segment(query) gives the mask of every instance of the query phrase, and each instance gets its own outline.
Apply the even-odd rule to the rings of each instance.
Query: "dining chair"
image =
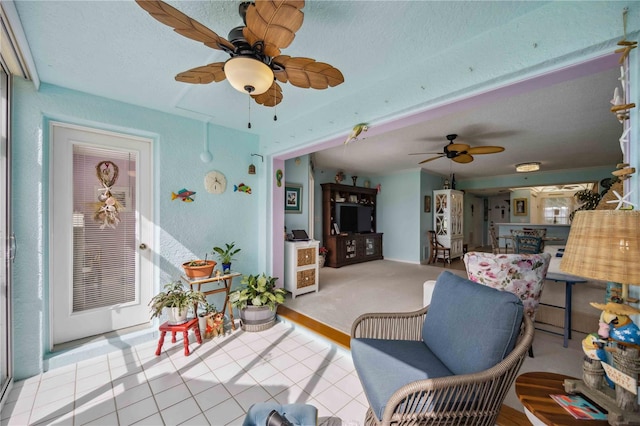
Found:
[[[446,262],[451,263],[451,259],[450,248],[448,248],[439,243],[437,239],[436,232],[432,230],[428,231],[429,237],[430,242],[431,252],[429,263],[434,263],[438,261],[438,259],[442,259],[444,265],[446,268]]]
[[[525,235],[530,235],[540,237],[542,240],[540,250],[541,252],[544,251],[544,240],[546,236],[547,232],[547,228],[528,228],[524,227],[523,230]]]
[[[537,236],[529,235],[517,235],[515,238],[515,253],[522,254],[536,254],[541,253],[542,238]]]
[[[489,227],[491,241],[492,251],[493,254],[498,254],[500,253],[500,249],[498,236],[496,230],[494,226],[490,226],[490,229]]]

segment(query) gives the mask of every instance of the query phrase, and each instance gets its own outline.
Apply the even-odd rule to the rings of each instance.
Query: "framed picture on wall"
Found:
[[[514,216],[524,216],[528,215],[527,201],[529,201],[525,198],[516,198],[514,199],[513,200],[513,212]]]
[[[285,213],[302,213],[302,185],[298,184],[290,183],[285,183]]]
[[[427,195],[425,195],[424,198],[424,212],[426,213],[430,213],[431,211],[431,196]]]

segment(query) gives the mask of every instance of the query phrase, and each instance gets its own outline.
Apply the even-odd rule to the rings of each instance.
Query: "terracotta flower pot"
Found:
[[[182,264],[186,276],[191,279],[203,279],[208,278],[212,275],[214,267],[218,263],[212,260],[208,260],[205,265],[199,266],[189,266],[190,262],[186,262]],[[195,261],[201,263],[205,261]]]

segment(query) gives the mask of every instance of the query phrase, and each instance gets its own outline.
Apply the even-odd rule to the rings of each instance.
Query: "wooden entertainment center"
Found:
[[[383,259],[382,246],[382,233],[376,233],[376,203],[377,189],[330,183],[321,184],[323,197],[322,207],[323,211],[323,242],[329,251],[326,261],[326,266],[337,268],[343,266],[372,260]],[[361,228],[361,232],[345,232],[339,228],[339,222],[338,211],[343,207],[354,207],[360,217],[364,214],[370,217],[367,224],[362,220],[354,226]]]

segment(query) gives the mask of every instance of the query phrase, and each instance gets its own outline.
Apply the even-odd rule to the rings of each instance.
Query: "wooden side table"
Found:
[[[572,377],[560,374],[543,372],[529,372],[521,375],[516,379],[515,386],[516,393],[520,401],[523,405],[528,418],[534,425],[591,426],[609,425],[608,421],[604,420],[577,420],[549,396],[552,394],[566,394],[563,383],[565,379],[575,379]]]
[[[183,338],[184,352],[185,356],[190,356],[189,345],[189,340],[188,333],[190,329],[193,329],[198,343],[202,345],[202,340],[199,328],[198,319],[195,318],[183,324],[177,325],[171,325],[167,322],[163,323],[159,328],[161,333],[157,349],[155,353],[156,356],[160,356],[166,333],[168,332],[172,332],[172,343],[176,343],[176,332],[183,332]]]
[[[221,275],[214,276],[204,279],[192,280],[185,276],[181,277],[185,282],[189,284],[192,289],[197,285],[197,290],[202,292],[206,296],[213,294],[224,292],[225,294],[225,301],[223,302],[222,313],[224,315],[228,305],[230,319],[232,330],[236,330],[232,307],[229,299],[229,295],[233,278],[236,277],[241,276],[242,273],[234,272]],[[209,283],[218,284],[222,284],[222,287],[204,291],[202,290],[202,286]]]

